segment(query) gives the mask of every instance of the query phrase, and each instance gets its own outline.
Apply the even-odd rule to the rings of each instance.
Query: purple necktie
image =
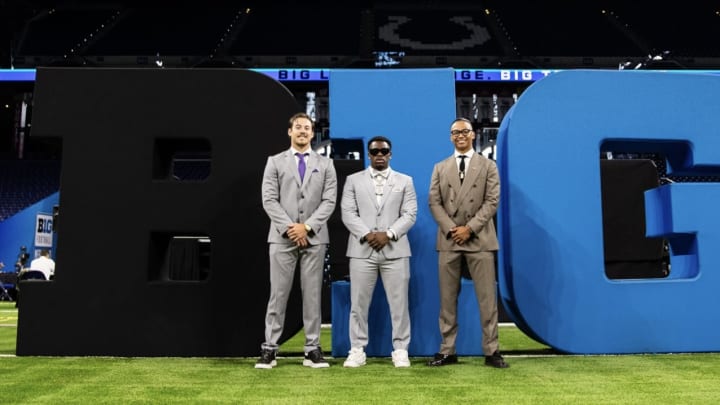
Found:
[[[301,183],[304,179],[306,168],[305,158],[303,157],[307,156],[307,154],[299,153],[300,152],[294,154],[298,157],[298,169],[301,181]]]

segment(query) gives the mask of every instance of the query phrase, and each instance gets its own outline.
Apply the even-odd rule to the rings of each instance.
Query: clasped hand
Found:
[[[386,244],[390,241],[386,233],[387,232],[369,232],[365,237],[365,239],[368,243],[370,247],[377,251],[381,251]]]
[[[296,223],[288,225],[287,235],[290,240],[294,242],[296,246],[303,247],[307,247],[309,243],[307,239],[307,231],[304,224]]]
[[[463,245],[467,241],[469,240],[472,234],[472,229],[468,226],[457,226],[450,229],[450,235],[453,241],[459,245]]]

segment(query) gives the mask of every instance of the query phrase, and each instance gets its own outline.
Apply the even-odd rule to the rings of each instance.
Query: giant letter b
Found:
[[[256,354],[263,339],[263,320],[268,288],[266,242],[268,220],[261,207],[260,184],[266,156],[287,147],[287,118],[298,109],[295,99],[281,84],[257,72],[228,69],[39,69],[36,90],[33,136],[55,136],[63,138],[60,209],[63,225],[58,235],[56,277],[52,283],[29,283],[23,286],[17,350],[18,355],[243,356]],[[167,244],[172,236],[201,235],[211,239],[209,274],[204,280],[173,279],[157,267],[170,256]],[[203,181],[181,182],[173,178],[169,170],[172,154],[183,155],[200,146],[211,159],[209,176]]]

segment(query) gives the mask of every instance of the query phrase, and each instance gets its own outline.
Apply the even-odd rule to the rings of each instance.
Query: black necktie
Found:
[[[467,156],[465,155],[461,155],[457,156],[461,159],[459,166],[459,177],[462,185],[465,175],[465,158],[467,158]]]

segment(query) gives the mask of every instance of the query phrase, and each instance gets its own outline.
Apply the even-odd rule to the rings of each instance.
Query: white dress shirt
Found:
[[[50,280],[51,276],[54,275],[55,266],[55,262],[50,258],[43,256],[39,256],[39,257],[31,261],[29,268],[31,270],[36,270],[40,271],[44,273],[47,280]]]
[[[460,172],[460,164],[462,160],[460,157],[461,155],[466,156],[465,161],[465,169],[463,172],[463,176],[460,178],[464,178],[467,173],[467,169],[471,158],[474,154],[475,152],[473,148],[471,148],[471,149],[464,153],[462,153],[456,150],[455,151],[454,155],[456,159],[456,163],[458,167],[458,172]]]

